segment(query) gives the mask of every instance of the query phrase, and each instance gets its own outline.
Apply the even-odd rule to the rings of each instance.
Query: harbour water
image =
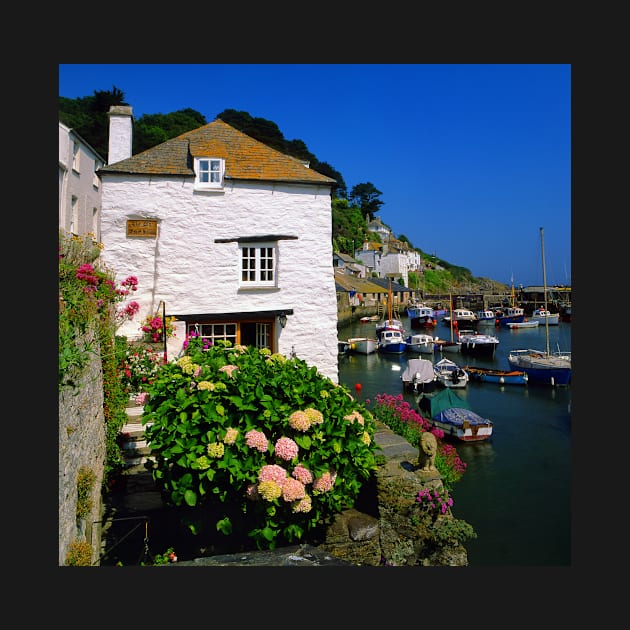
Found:
[[[466,543],[469,566],[567,566],[571,564],[571,497],[572,491],[571,386],[557,387],[542,385],[503,385],[470,381],[466,388],[456,390],[477,413],[493,421],[493,436],[487,441],[475,443],[453,442],[461,458],[468,465],[465,474],[452,491],[454,516],[470,523],[479,537]],[[339,357],[339,381],[372,409],[378,393],[400,394],[417,410],[417,396],[404,392],[400,376],[409,358],[417,357],[438,360],[443,355],[384,355],[378,352],[369,355],[347,354]],[[494,358],[480,358],[459,354],[444,354],[459,364],[500,369],[511,369],[506,358],[511,349],[521,348],[546,349],[545,325],[535,328],[518,329],[483,327],[479,331],[498,336],[499,341]],[[571,351],[571,323],[548,326],[550,350]],[[375,336],[375,322],[363,323],[357,321],[338,328],[338,339],[343,340],[352,337]],[[438,322],[437,327],[426,332],[450,340],[451,332],[448,326]],[[407,316],[401,316],[406,331],[411,332]]]

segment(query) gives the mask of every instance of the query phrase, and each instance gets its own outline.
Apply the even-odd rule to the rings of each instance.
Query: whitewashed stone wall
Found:
[[[130,274],[138,277],[138,291],[131,296],[142,306],[134,320],[123,325],[117,333],[132,339],[140,337],[139,323],[149,314],[156,312],[161,300],[165,301],[167,313],[196,313],[251,312],[280,309],[293,309],[285,328],[276,327],[278,351],[287,356],[293,351],[322,374],[338,383],[336,297],[332,259],[332,226],[330,190],[328,186],[286,185],[266,183],[227,183],[224,192],[194,192],[192,180],[179,177],[140,178],[116,174],[103,174],[102,242],[105,246],[100,258],[116,273],[120,282]],[[296,240],[278,240],[278,289],[239,291],[240,257],[237,242],[215,244],[214,240],[268,234],[298,236]],[[156,219],[158,223],[158,238],[126,238],[127,219]]]
[[[97,350],[90,356],[90,360],[85,370],[77,376],[80,387],[66,387],[60,391],[59,398],[59,566],[64,565],[70,544],[76,540],[86,540],[93,545],[93,562],[97,562],[99,555],[99,539],[100,527],[92,524],[100,520],[101,489],[106,451],[106,440],[103,407],[103,382],[102,367],[98,342],[93,333],[89,336]],[[77,482],[78,472],[83,467],[89,468],[95,475],[92,497],[92,513],[83,521],[78,521],[76,516],[77,498]]]

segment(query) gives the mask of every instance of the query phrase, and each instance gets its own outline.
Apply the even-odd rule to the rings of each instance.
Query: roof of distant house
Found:
[[[336,181],[311,169],[300,160],[277,151],[241,132],[217,118],[212,122],[199,128],[187,132],[128,158],[101,168],[98,173],[120,173],[154,175],[178,175],[194,177],[194,158],[201,157],[225,159],[225,179],[251,180],[333,185]]]

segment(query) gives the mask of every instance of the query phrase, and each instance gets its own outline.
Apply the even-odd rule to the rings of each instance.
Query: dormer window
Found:
[[[195,187],[199,189],[222,189],[225,163],[223,159],[209,158],[195,158]]]

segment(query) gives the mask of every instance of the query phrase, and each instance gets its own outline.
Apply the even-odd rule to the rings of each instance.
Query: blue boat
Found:
[[[407,347],[407,343],[405,340],[401,331],[397,329],[386,329],[378,332],[378,351],[382,353],[397,354],[402,354],[406,352]]]
[[[527,385],[528,381],[528,376],[526,372],[518,370],[503,370],[484,368],[472,366],[464,366],[463,369],[469,374],[470,380],[481,382],[486,382],[504,385]]]

